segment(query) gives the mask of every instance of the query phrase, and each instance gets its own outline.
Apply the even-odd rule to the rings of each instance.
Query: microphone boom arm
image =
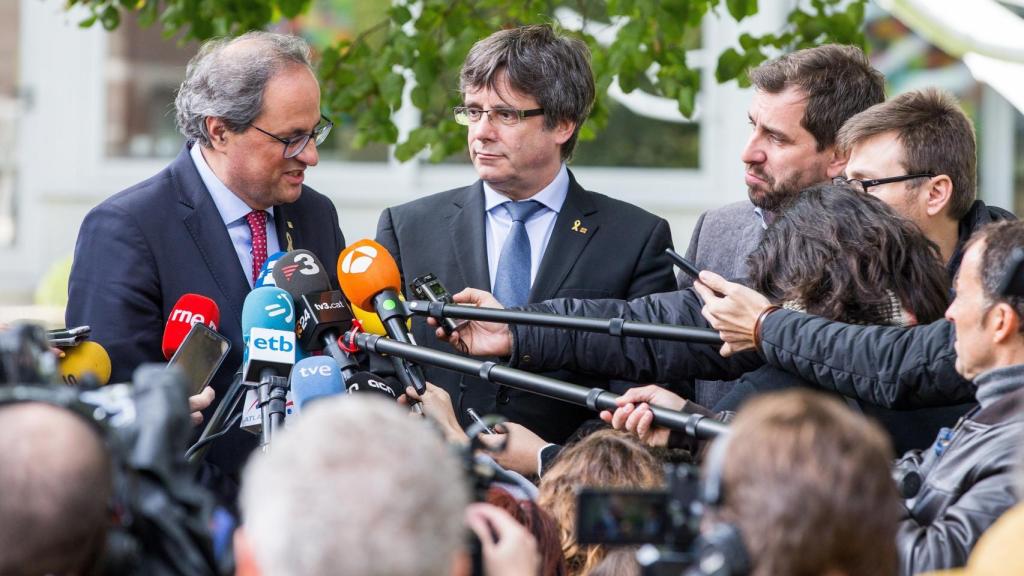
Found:
[[[595,411],[608,410],[613,411],[619,407],[615,401],[618,396],[601,388],[589,388],[499,365],[493,362],[476,360],[415,345],[398,342],[390,339],[367,333],[357,333],[351,336],[357,346],[374,352],[400,357],[413,362],[431,365],[481,378],[490,382],[586,407]],[[710,439],[726,433],[729,429],[727,425],[699,414],[688,414],[651,405],[655,425],[682,432],[699,439]]]
[[[521,324],[608,334],[615,337],[638,337],[664,340],[702,343],[714,345],[724,344],[718,332],[713,329],[629,321],[618,318],[602,319],[569,317],[555,314],[478,307],[419,300],[405,302],[405,306],[411,314],[432,317],[436,319],[452,318],[513,324]]]

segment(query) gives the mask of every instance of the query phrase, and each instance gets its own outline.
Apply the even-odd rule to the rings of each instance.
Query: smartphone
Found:
[[[699,269],[685,258],[670,248],[666,248],[665,252],[672,258],[677,266],[683,272],[695,280],[699,280]]]
[[[582,488],[577,495],[576,541],[581,544],[630,545],[665,542],[671,531],[671,523],[668,514],[669,493],[664,490],[644,490],[597,488]]]
[[[50,346],[60,348],[67,348],[75,346],[88,338],[92,329],[88,325],[84,326],[51,330],[47,332],[47,341]]]
[[[189,396],[197,394],[208,385],[229,352],[231,345],[230,341],[220,334],[201,323],[195,323],[179,347],[168,363],[168,367],[175,366],[182,370],[190,386]]]

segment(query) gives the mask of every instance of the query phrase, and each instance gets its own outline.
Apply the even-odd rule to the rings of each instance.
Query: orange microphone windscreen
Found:
[[[389,289],[401,292],[401,278],[396,262],[389,252],[381,244],[369,239],[363,239],[347,247],[339,256],[337,268],[339,283],[347,299],[356,306],[365,310],[373,310],[373,298],[382,291]]]

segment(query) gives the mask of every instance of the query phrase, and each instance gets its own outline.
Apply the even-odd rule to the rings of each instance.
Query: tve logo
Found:
[[[249,355],[249,362],[254,363],[295,364],[295,333],[286,331],[254,327],[250,330],[248,351]]]
[[[330,377],[333,371],[331,367],[328,365],[321,364],[321,365],[310,367],[305,367],[301,366],[297,369],[301,377],[311,377],[319,375],[319,376]]]

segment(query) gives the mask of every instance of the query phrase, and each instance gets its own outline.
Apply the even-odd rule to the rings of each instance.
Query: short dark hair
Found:
[[[873,68],[863,51],[855,46],[830,44],[797,51],[767,62],[749,72],[750,79],[756,90],[776,94],[795,86],[807,94],[807,104],[801,124],[815,139],[819,153],[834,144],[837,133],[845,121],[854,115],[884,100],[884,76]]]
[[[90,573],[102,553],[110,520],[110,501],[112,490],[112,466],[109,454],[98,431],[80,417],[62,408],[42,403],[21,403],[0,407],[0,451],[5,459],[0,468],[0,559],[0,574],[17,576],[53,573]]]
[[[973,125],[952,95],[936,88],[927,88],[902,94],[888,101],[873,106],[849,119],[840,130],[838,136],[839,147],[847,151],[863,140],[886,132],[895,131],[904,150],[903,167],[908,174],[927,173],[948,175],[953,185],[949,214],[956,221],[968,213],[976,197],[976,144]],[[906,185],[910,190],[920,184],[921,180],[907,181]]]
[[[487,88],[498,91],[497,84],[503,73],[510,86],[517,91],[533,97],[544,110],[544,124],[546,129],[554,129],[560,121],[569,121],[576,125],[572,135],[561,147],[562,160],[571,159],[581,125],[589,114],[595,97],[595,84],[590,62],[590,53],[585,43],[577,39],[556,33],[550,25],[531,25],[499,31],[476,43],[469,52],[460,72],[460,91],[465,92],[467,88]]]
[[[887,436],[878,425],[848,409],[836,399],[806,389],[761,394],[745,405],[735,418],[722,464],[722,504],[713,511],[714,517],[738,527],[752,562],[751,576],[786,574],[823,574],[831,570],[850,575],[895,576],[897,569],[896,535],[898,522],[899,498],[889,469],[893,451]]]
[[[990,303],[1004,302],[1013,307],[1021,321],[1019,331],[1024,333],[1024,297],[1014,296],[1003,296],[999,294],[999,288],[1004,276],[1009,272],[1013,253],[1016,248],[1024,248],[1024,221],[1008,220],[988,224],[974,233],[964,248],[965,252],[977,242],[985,241],[980,271],[981,284],[984,296]]]
[[[809,313],[840,321],[871,324],[888,323],[883,313],[890,308],[891,295],[895,295],[904,309],[912,313],[919,323],[929,323],[942,317],[948,304],[949,280],[937,248],[914,223],[899,216],[883,201],[844,185],[820,184],[805,189],[783,206],[748,259],[751,282],[755,288],[777,302],[797,302]]]

